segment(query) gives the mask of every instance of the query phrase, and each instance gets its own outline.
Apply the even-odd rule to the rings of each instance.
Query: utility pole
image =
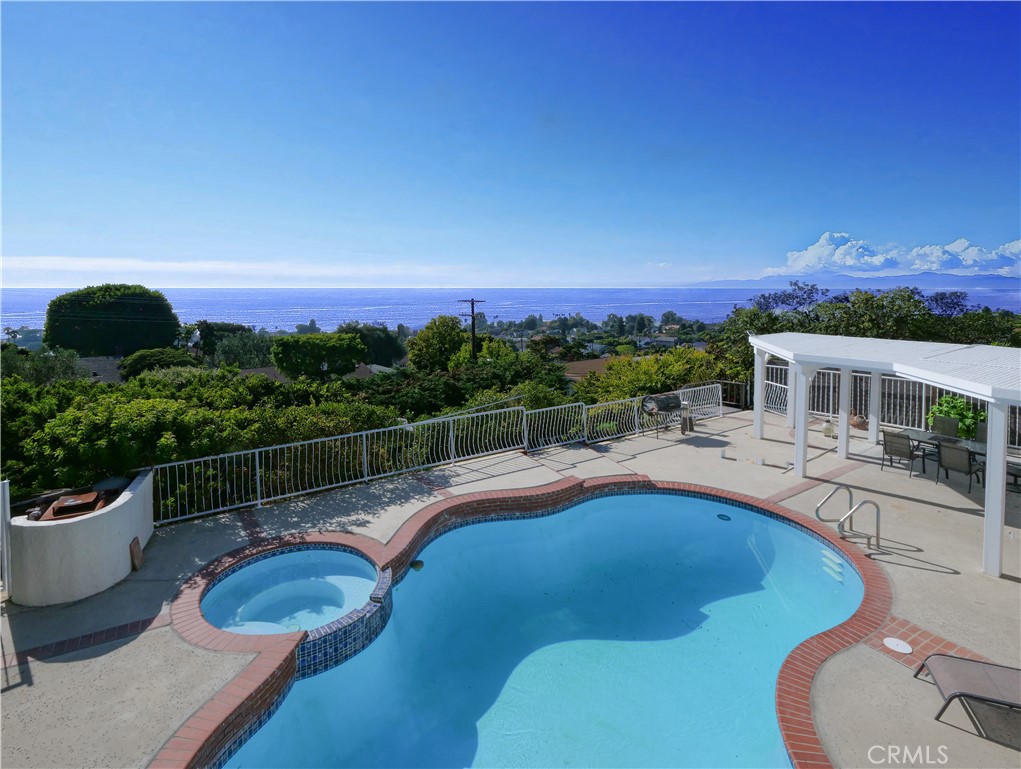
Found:
[[[459,303],[466,303],[470,304],[470,312],[459,314],[463,317],[470,317],[471,323],[471,360],[473,363],[477,362],[476,322],[476,315],[475,308],[476,304],[485,303],[485,300],[479,300],[474,298],[458,300]]]

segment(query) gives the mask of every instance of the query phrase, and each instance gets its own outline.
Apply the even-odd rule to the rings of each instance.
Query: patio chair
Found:
[[[972,707],[973,703],[985,703],[994,707],[1001,713],[1013,713],[1016,717],[1021,711],[1021,670],[988,662],[957,657],[939,653],[929,655],[919,666],[914,675],[917,680],[925,669],[945,702],[936,715],[938,721],[953,700],[959,699],[976,730],[984,738],[990,737],[977,718]]]
[[[970,451],[965,447],[948,444],[941,444],[939,450],[938,468],[936,474],[936,483],[938,484],[939,468],[944,469],[945,478],[949,479],[949,470],[968,474],[969,484],[968,492],[971,493],[972,477],[977,475],[984,486],[983,474],[985,469],[985,463],[974,459]]]
[[[958,436],[959,420],[955,418],[952,418],[939,415],[933,415],[932,432],[941,435],[956,437]]]
[[[883,460],[880,468],[885,470],[886,458],[889,457],[892,468],[894,459],[903,459],[908,461],[909,471],[909,477],[911,476],[914,459],[922,458],[922,472],[925,473],[925,463],[927,451],[905,433],[883,430]]]
[[[976,430],[974,440],[978,442],[985,443],[987,442],[987,422],[978,422],[976,425]]]

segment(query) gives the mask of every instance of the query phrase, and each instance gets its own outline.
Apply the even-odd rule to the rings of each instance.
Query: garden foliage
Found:
[[[76,351],[83,356],[129,355],[139,350],[173,346],[181,324],[163,293],[138,285],[116,284],[104,284],[74,291],[57,296],[48,304],[43,337],[44,344],[52,348],[64,348]]]

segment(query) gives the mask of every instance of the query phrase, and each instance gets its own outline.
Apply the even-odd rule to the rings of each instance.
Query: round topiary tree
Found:
[[[129,355],[139,350],[170,347],[175,341],[181,323],[163,293],[139,285],[117,284],[104,284],[74,291],[55,297],[48,305],[42,342],[51,347],[73,349],[83,356],[118,355]]]

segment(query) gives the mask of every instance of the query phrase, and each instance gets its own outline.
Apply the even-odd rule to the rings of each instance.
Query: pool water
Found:
[[[862,582],[850,565],[819,540],[762,514],[715,502],[668,495],[629,495],[598,498],[547,518],[489,522],[458,529],[436,539],[418,556],[425,564],[394,588],[392,619],[369,648],[336,668],[296,683],[272,718],[227,762],[229,767],[751,767],[790,767],[774,713],[775,680],[785,656],[801,641],[850,617],[863,598]]]
[[[376,568],[363,558],[348,552],[320,547],[308,548],[275,554],[244,566],[213,585],[201,600],[201,612],[211,624],[224,630],[241,634],[272,634],[315,629],[365,605],[377,582]]]

